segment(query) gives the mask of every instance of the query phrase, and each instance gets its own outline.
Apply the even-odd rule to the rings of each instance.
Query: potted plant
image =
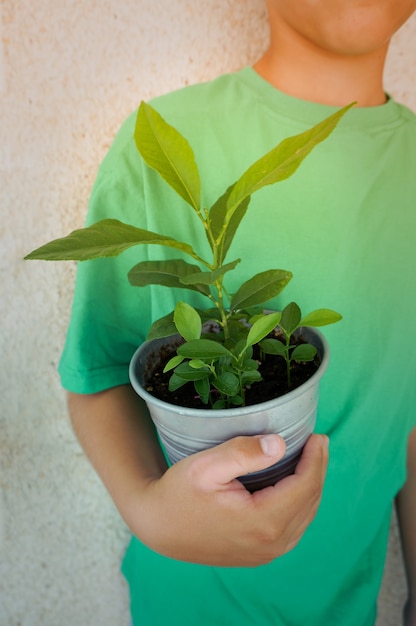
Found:
[[[291,176],[310,152],[330,135],[342,117],[352,105],[343,108],[302,134],[286,139],[257,161],[208,208],[201,206],[201,181],[192,150],[185,138],[148,104],[142,102],[138,111],[135,132],[136,145],[144,161],[152,168],[177,192],[196,214],[209,245],[211,259],[204,259],[197,253],[195,242],[184,242],[111,219],[106,219],[53,241],[30,253],[25,259],[64,260],[86,260],[117,255],[133,245],[156,244],[179,250],[182,256],[178,260],[142,261],[130,270],[128,277],[133,287],[153,284],[196,291],[208,301],[208,307],[197,310],[185,302],[178,302],[174,311],[152,324],[146,343],[139,347],[130,364],[130,376],[133,387],[146,401],[170,460],[174,462],[189,454],[213,445],[238,434],[277,432],[285,438],[287,448],[285,457],[275,466],[240,478],[249,490],[254,490],[271,484],[293,471],[302,449],[315,424],[319,381],[326,368],[329,356],[327,342],[316,328],[341,320],[341,315],[329,309],[318,309],[302,317],[298,304],[291,302],[280,312],[264,311],[264,304],[283,290],[293,276],[290,271],[278,269],[265,270],[248,279],[231,295],[226,288],[226,277],[242,260],[226,261],[233,239],[248,208],[252,194],[266,185],[274,184]],[[283,374],[272,373],[272,390],[259,400],[253,390],[264,386],[266,366],[274,367],[283,366]],[[182,400],[180,394],[191,389],[188,399]],[[296,371],[301,377],[299,382],[292,380]]]

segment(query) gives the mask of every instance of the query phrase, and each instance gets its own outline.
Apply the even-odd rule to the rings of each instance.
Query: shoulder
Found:
[[[406,122],[408,122],[414,126],[416,126],[416,112],[412,110],[407,106],[396,101],[394,101],[397,108],[398,112],[403,120]]]
[[[233,99],[238,92],[242,87],[242,78],[248,69],[246,68],[237,72],[224,74],[210,81],[193,84],[155,98],[149,102],[163,114],[181,115],[189,113],[189,110],[195,109],[201,112],[207,112],[214,106],[220,103],[222,104],[229,99]]]
[[[250,68],[245,68],[239,71],[222,75],[210,81],[191,85],[158,97],[151,100],[150,103],[165,119],[182,133],[186,132],[192,136],[195,133],[199,134],[209,127],[213,129],[226,125],[236,114],[240,105],[256,94],[250,92],[244,78]]]
[[[393,103],[397,117],[397,119],[400,123],[400,124],[405,126],[408,131],[412,132],[416,132],[416,113],[407,106],[393,99]]]
[[[149,102],[167,121],[181,132],[187,131],[191,136],[212,125],[215,120],[219,124],[226,124],[226,119],[230,117],[245,88],[242,78],[247,68],[234,73],[224,74],[210,81],[190,85],[151,99]],[[102,164],[105,169],[114,169],[114,159],[118,162],[135,160],[139,158],[133,139],[137,114],[136,108],[125,120],[120,127]]]

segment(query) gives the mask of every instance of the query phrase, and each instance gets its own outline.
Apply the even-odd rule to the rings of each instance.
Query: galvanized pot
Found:
[[[293,473],[304,446],[315,426],[319,391],[319,382],[327,367],[329,359],[329,349],[327,341],[322,334],[314,328],[302,328],[302,335],[306,341],[316,346],[321,358],[320,368],[305,383],[287,394],[257,405],[219,410],[195,409],[177,406],[160,400],[149,393],[145,387],[158,360],[158,352],[161,346],[172,345],[176,347],[180,342],[179,335],[143,343],[135,353],[130,364],[130,378],[133,388],[146,402],[162,443],[170,461],[174,463],[196,452],[212,447],[238,435],[250,435],[272,433],[277,433],[283,437],[286,443],[286,452],[284,457],[277,463],[266,469],[248,474],[239,478],[249,491],[254,491],[274,484],[285,476]]]

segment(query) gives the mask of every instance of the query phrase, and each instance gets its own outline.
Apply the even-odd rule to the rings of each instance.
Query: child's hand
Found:
[[[265,437],[238,437],[209,450],[193,455],[169,468],[160,478],[151,481],[142,489],[129,516],[130,528],[148,546],[166,556],[180,560],[219,566],[255,566],[266,563],[287,552],[295,546],[314,517],[320,501],[328,459],[327,438],[320,435],[312,435],[305,448],[295,474],[284,479],[272,487],[250,494],[235,477],[270,466],[283,456],[285,448],[283,440],[277,435]]]

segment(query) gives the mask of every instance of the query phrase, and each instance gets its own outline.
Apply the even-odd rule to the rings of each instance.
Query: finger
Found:
[[[328,463],[329,454],[328,450],[329,444],[329,440],[326,435],[316,434],[312,434],[305,445],[301,458],[295,470],[295,474],[302,476],[306,474],[312,478],[314,475],[322,484],[324,480]]]
[[[200,476],[199,485],[206,489],[217,488],[228,484],[239,476],[266,468],[274,464],[284,456],[286,448],[285,441],[278,435],[272,434],[247,437],[237,437],[215,447],[193,456],[200,458],[194,460],[196,464],[194,470],[199,472]]]
[[[328,449],[329,439],[324,435],[313,434],[309,439],[304,448],[301,458],[295,471],[296,488],[300,500],[306,504],[304,511],[300,509],[298,519],[304,518],[302,525],[309,523],[314,517],[316,513],[321,500],[328,462]]]
[[[270,488],[265,489],[254,494],[259,501],[268,500],[268,504],[278,506],[281,498],[287,498],[290,505],[286,507],[288,518],[292,518],[295,526],[301,520],[308,522],[314,517],[321,498],[328,460],[328,438],[323,435],[314,435],[310,437],[305,446],[294,474],[283,479]]]

